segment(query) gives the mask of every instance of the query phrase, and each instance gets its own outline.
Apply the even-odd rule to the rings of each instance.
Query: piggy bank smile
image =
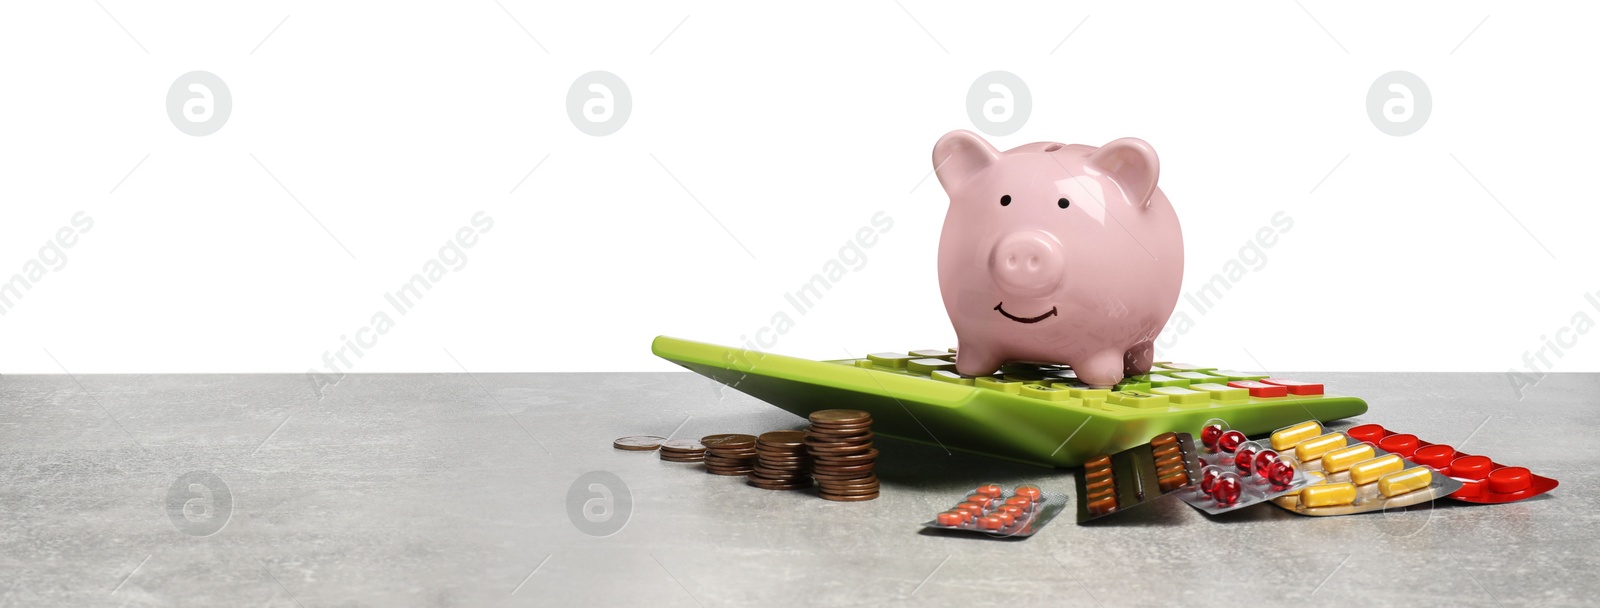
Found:
[[[1011,314],[1004,310],[1003,306],[1003,302],[996,305],[994,309],[1006,318],[1019,323],[1030,324],[1037,323],[1058,314],[1057,308],[1052,306],[1049,311],[1034,317],[1021,317]]]

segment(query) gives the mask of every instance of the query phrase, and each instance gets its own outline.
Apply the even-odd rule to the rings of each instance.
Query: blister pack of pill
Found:
[[[997,538],[1022,538],[1032,536],[1065,509],[1067,498],[1062,494],[1041,491],[1039,487],[1031,485],[1019,485],[1008,496],[1000,484],[984,484],[979,486],[961,502],[951,509],[938,514],[935,519],[921,524],[925,528],[978,532]]]
[[[1218,418],[1206,422],[1201,431],[1202,446],[1198,457],[1202,465],[1200,482],[1187,488],[1178,494],[1186,503],[1209,514],[1219,514],[1265,502],[1277,497],[1299,491],[1312,483],[1310,478],[1292,463],[1281,458],[1278,452],[1259,442],[1251,441],[1240,431],[1228,429],[1227,423]]]
[[[1400,508],[1442,498],[1460,489],[1461,482],[1369,443],[1355,440],[1342,432],[1325,432],[1319,422],[1312,420],[1280,429],[1271,435],[1270,444],[1280,455],[1311,478],[1312,484],[1300,491],[1273,499],[1274,504],[1299,514],[1316,516],[1341,515]]]
[[[1462,483],[1462,487],[1448,496],[1453,499],[1472,503],[1491,504],[1518,501],[1545,493],[1556,487],[1559,481],[1533,474],[1527,468],[1501,465],[1487,457],[1459,452],[1449,445],[1428,443],[1410,434],[1394,433],[1377,424],[1366,424],[1347,429],[1346,434],[1353,439],[1369,443],[1433,469]]]
[[[1078,499],[1078,523],[1082,523],[1129,509],[1165,496],[1178,494],[1200,479],[1200,462],[1191,434],[1167,432],[1157,436],[1149,443],[1124,450],[1115,454],[1098,456],[1087,461],[1075,480]]]

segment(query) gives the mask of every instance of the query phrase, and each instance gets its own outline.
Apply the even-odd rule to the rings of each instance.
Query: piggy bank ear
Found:
[[[1148,143],[1136,138],[1121,138],[1108,143],[1091,154],[1087,161],[1088,165],[1106,175],[1121,188],[1129,204],[1138,207],[1147,207],[1156,187],[1159,173],[1159,163],[1156,153]]]
[[[998,161],[999,155],[998,151],[978,135],[965,130],[957,130],[944,135],[935,145],[932,161],[939,180],[947,193],[952,192],[976,173]]]

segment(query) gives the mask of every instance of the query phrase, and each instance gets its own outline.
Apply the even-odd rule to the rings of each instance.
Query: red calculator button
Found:
[[[1267,398],[1282,397],[1288,395],[1288,388],[1284,386],[1268,384],[1256,381],[1231,381],[1226,384],[1231,387],[1248,389],[1250,396],[1260,398]]]
[[[1261,381],[1267,384],[1285,386],[1290,394],[1299,395],[1319,395],[1324,394],[1324,388],[1322,384],[1318,383],[1308,383],[1285,379],[1277,378],[1267,378]]]

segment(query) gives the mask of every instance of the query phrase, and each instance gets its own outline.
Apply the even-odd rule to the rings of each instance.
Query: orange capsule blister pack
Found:
[[[1169,432],[1156,436],[1150,443],[1133,447],[1114,454],[1098,456],[1087,461],[1075,480],[1078,498],[1077,520],[1081,524],[1091,520],[1121,512],[1165,496],[1180,494],[1200,479],[1200,465],[1191,434]]]
[[[1202,444],[1199,459],[1202,466],[1200,482],[1179,493],[1179,497],[1191,506],[1213,515],[1227,512],[1264,502],[1283,495],[1297,492],[1311,484],[1312,478],[1303,473],[1292,463],[1281,458],[1278,452],[1259,442],[1249,441],[1242,432],[1228,429],[1225,421],[1213,419],[1206,422],[1201,431]]]
[[[1428,467],[1461,483],[1462,487],[1447,497],[1470,503],[1491,504],[1518,501],[1545,493],[1556,487],[1559,481],[1532,474],[1527,468],[1501,465],[1486,457],[1459,452],[1449,445],[1428,443],[1419,439],[1414,435],[1394,433],[1377,424],[1366,424],[1347,429],[1346,434],[1355,440],[1367,442]]]
[[[938,529],[978,532],[997,538],[1021,538],[1031,536],[1065,509],[1068,500],[1065,495],[1041,491],[1037,486],[1029,485],[1018,486],[1008,495],[999,484],[983,484],[978,487],[961,502],[951,509],[938,514],[933,521],[922,523],[923,527]]]
[[[1270,436],[1270,445],[1283,458],[1311,478],[1311,484],[1300,491],[1273,499],[1278,506],[1302,515],[1323,516],[1351,514],[1405,507],[1442,498],[1460,489],[1461,482],[1370,443],[1354,439],[1342,432],[1327,432],[1314,420],[1279,429]]]

